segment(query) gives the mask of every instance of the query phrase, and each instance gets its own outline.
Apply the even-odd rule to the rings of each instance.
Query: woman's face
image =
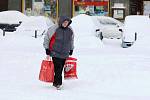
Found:
[[[70,22],[66,20],[66,22],[65,20],[62,24],[63,27],[67,27],[69,23]]]

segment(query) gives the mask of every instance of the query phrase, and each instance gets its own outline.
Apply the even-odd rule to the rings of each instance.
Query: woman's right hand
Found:
[[[48,49],[46,49],[46,55],[50,55],[50,50]]]
[[[46,58],[46,60],[50,61],[50,55],[47,55]]]

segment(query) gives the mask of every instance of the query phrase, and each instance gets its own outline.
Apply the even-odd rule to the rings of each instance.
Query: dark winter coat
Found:
[[[63,58],[64,58],[64,59],[68,57],[69,55],[70,50],[73,50],[74,46],[73,44],[74,40],[74,37],[72,29],[68,26],[70,25],[72,21],[68,18],[64,16],[60,17],[58,25],[56,25],[52,27],[48,30],[47,34],[44,38],[44,42],[43,44],[45,49],[49,49],[50,51],[50,56],[54,57]],[[62,27],[62,23],[66,20],[70,21],[69,22],[69,24],[66,28]]]

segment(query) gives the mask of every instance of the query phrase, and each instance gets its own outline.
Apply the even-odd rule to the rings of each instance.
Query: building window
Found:
[[[82,14],[94,15],[103,16],[108,16],[109,12],[108,8],[109,4],[109,0],[74,0],[75,8],[75,15]]]
[[[55,19],[56,17],[56,13],[57,9],[56,11],[57,7],[57,1],[55,0],[44,0],[44,8],[45,16],[51,17]]]
[[[143,8],[144,12],[143,10],[144,14],[145,15],[150,15],[150,1],[143,1],[144,3],[144,10]]]
[[[124,19],[124,9],[114,9],[113,12],[113,18],[120,19]]]
[[[32,8],[32,0],[25,0],[25,9],[30,8]]]
[[[32,0],[25,0],[25,14],[29,16],[32,15]]]
[[[35,2],[42,2],[42,0],[35,0]]]

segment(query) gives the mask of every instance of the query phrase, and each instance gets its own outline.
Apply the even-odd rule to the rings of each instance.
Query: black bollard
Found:
[[[37,30],[35,30],[35,38],[37,38]]]
[[[5,29],[3,29],[3,36],[5,36]]]

